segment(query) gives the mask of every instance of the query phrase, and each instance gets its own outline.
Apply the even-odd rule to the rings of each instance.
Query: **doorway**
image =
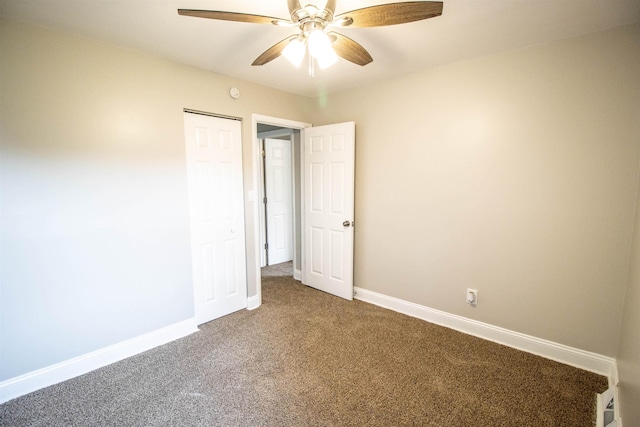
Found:
[[[301,254],[295,252],[294,242],[300,234],[300,214],[301,210],[299,177],[300,177],[299,149],[300,133],[299,129],[279,128],[258,124],[258,136],[260,143],[262,156],[261,165],[261,180],[259,200],[262,202],[260,220],[261,267],[292,261]]]
[[[262,299],[261,267],[266,265],[266,256],[265,247],[266,239],[262,240],[265,235],[266,225],[264,221],[265,216],[263,199],[264,195],[263,171],[262,140],[258,135],[265,136],[272,136],[284,133],[290,135],[292,142],[292,179],[293,211],[292,217],[293,271],[294,280],[304,281],[302,269],[303,221],[301,210],[302,201],[300,166],[300,160],[303,155],[303,146],[300,139],[300,130],[311,127],[310,123],[300,122],[268,116],[253,114],[252,119],[254,179],[254,187],[256,191],[255,198],[258,203],[254,203],[254,235],[258,236],[259,244],[254,245],[254,257],[256,261],[253,267],[248,266],[256,283],[256,295],[248,300],[248,308],[252,309],[260,306]]]

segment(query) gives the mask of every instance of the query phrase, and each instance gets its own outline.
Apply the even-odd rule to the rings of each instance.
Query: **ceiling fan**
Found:
[[[359,28],[385,26],[413,22],[442,15],[443,3],[440,1],[414,1],[385,4],[358,9],[335,16],[336,0],[287,0],[290,16],[289,20],[266,16],[222,11],[178,9],[179,15],[221,20],[274,25],[299,28],[299,32],[280,41],[261,54],[251,65],[256,66],[263,65],[283,55],[296,66],[300,66],[308,49],[310,56],[310,71],[313,66],[313,58],[317,61],[320,68],[324,69],[336,62],[339,56],[355,64],[363,66],[374,60],[366,49],[353,40],[337,32],[328,30],[332,28]]]

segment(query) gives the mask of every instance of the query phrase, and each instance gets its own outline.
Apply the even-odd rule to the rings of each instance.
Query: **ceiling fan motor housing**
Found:
[[[288,6],[292,22],[297,23],[309,18],[321,20],[327,22],[332,22],[336,4],[336,0],[329,0],[325,1],[321,0],[288,0]]]

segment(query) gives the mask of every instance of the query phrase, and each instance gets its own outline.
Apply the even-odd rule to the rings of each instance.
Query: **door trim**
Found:
[[[259,192],[261,155],[260,140],[258,139],[257,128],[258,123],[294,129],[304,129],[313,126],[309,123],[296,121],[257,114],[252,114],[252,143],[253,175],[253,180],[252,184],[254,197],[253,216],[253,234],[255,242],[253,246],[253,266],[247,265],[247,270],[252,269],[255,282],[256,295],[247,297],[247,309],[251,310],[259,307],[262,302],[262,289],[260,263],[260,204],[256,197]],[[301,251],[302,256],[301,265],[304,265],[304,250]],[[304,144],[301,144],[301,155],[304,155]],[[304,226],[304,216],[302,212],[302,226]],[[301,194],[302,201],[305,195]],[[304,281],[304,268],[303,270],[303,283]],[[304,248],[304,240],[301,247]],[[303,169],[300,174],[304,174]],[[300,236],[303,241],[304,236]],[[304,188],[305,187],[301,187],[301,192]]]

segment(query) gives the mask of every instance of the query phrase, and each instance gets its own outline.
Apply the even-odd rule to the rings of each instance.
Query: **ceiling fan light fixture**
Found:
[[[308,35],[308,47],[310,55],[317,60],[321,69],[324,69],[334,64],[338,59],[338,57],[331,45],[331,41],[325,32],[319,29],[315,29]]]
[[[299,39],[297,38],[290,41],[287,45],[282,52],[283,56],[296,67],[299,67],[303,60],[305,56],[306,51],[306,47],[304,43]]]
[[[337,54],[332,49],[320,57],[316,58],[318,62],[319,67],[323,70],[329,67],[337,62],[339,58]]]
[[[308,38],[308,46],[310,54],[316,59],[326,54],[327,51],[332,50],[331,44],[329,39],[326,33],[319,29],[315,29],[309,33]]]

